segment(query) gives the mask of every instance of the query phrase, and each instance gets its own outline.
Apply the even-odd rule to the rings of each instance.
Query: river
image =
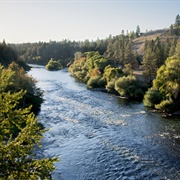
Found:
[[[38,116],[39,121],[47,128],[51,128],[45,133],[42,142],[41,154],[47,157],[57,156],[60,157],[60,161],[55,163],[56,169],[53,174],[54,180],[140,180],[148,179],[163,180],[165,179],[176,180],[180,179],[180,118],[166,118],[145,108],[142,103],[130,102],[121,99],[117,96],[102,92],[87,90],[86,85],[78,82],[68,73],[67,69],[56,71],[48,71],[42,66],[34,66],[28,74],[31,75],[38,80],[37,86],[41,88],[44,92],[44,97],[45,101],[42,105],[41,110]]]

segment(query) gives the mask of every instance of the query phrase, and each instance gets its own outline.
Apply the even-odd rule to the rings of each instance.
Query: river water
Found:
[[[44,92],[44,102],[38,117],[39,121],[47,128],[51,128],[44,135],[41,152],[44,156],[51,157],[56,156],[60,157],[60,162],[55,163],[56,169],[52,175],[55,180],[122,180],[140,180],[148,179],[163,180],[165,179],[176,180],[180,179],[180,118],[165,118],[158,114],[146,109],[142,103],[132,102],[120,99],[116,96],[101,92],[88,90],[84,84],[76,82],[74,78],[70,76],[66,69],[58,71],[47,71],[43,66],[34,66],[30,72],[28,73],[38,80],[37,84]]]

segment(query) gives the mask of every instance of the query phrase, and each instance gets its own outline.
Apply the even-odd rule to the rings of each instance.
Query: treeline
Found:
[[[142,36],[141,33],[135,34],[137,33],[132,32],[125,35],[123,31],[120,35],[115,36],[111,36],[111,35],[107,38],[102,40],[98,39],[95,41],[91,41],[87,40],[79,42],[64,40],[59,42],[55,41],[50,41],[49,43],[45,42],[32,43],[14,44],[8,45],[14,50],[15,50],[18,55],[18,59],[23,62],[42,65],[47,65],[50,60],[52,59],[56,61],[60,61],[63,67],[65,67],[74,61],[74,55],[77,51],[83,53],[93,51],[98,51],[102,55],[109,60],[110,63],[115,66],[124,66],[129,63],[133,69],[139,68],[143,60],[145,61],[149,58],[150,54],[154,53],[153,57],[154,56],[158,56],[158,61],[162,61],[157,63],[157,66],[161,65],[169,55],[174,53],[175,47],[177,43],[178,37],[176,33],[171,36],[168,31],[164,33],[165,38],[161,39],[160,37],[156,39],[150,40],[146,40],[144,44],[144,48],[142,49],[143,53],[142,54],[138,54],[134,46],[134,42],[135,38]],[[180,28],[176,26],[176,29],[180,29]]]
[[[180,17],[178,14],[175,19],[175,23],[171,25],[169,29],[162,32],[158,38],[156,35],[152,36],[156,32],[151,33],[151,37],[150,40],[146,39],[146,34],[141,33],[138,25],[136,32],[125,33],[123,30],[120,35],[114,36],[110,36],[103,40],[98,39],[95,41],[84,40],[86,41],[78,42],[65,40],[60,42],[52,41],[48,43],[41,42],[37,43],[31,43],[12,45],[11,46],[19,55],[19,59],[26,62],[47,65],[46,67],[53,70],[56,69],[56,64],[58,64],[58,69],[64,66],[70,66],[69,70],[75,77],[84,82],[87,83],[88,88],[106,88],[107,91],[111,92],[118,93],[122,96],[138,99],[142,99],[147,88],[151,88],[154,84],[157,74],[159,68],[166,64],[169,57],[176,57],[172,59],[178,60],[180,50],[179,46],[180,42],[179,34],[180,30]],[[137,42],[141,43],[141,52],[137,51]],[[141,86],[142,83],[146,86]]]
[[[91,41],[87,40],[80,42],[71,41],[67,40],[64,40],[59,42],[55,41],[50,41],[49,43],[45,42],[31,43],[16,44],[12,44],[10,45],[17,53],[20,59],[27,63],[37,64],[41,65],[45,65],[50,61],[48,60],[53,59],[57,61],[60,60],[63,67],[66,67],[68,63],[73,62],[74,58],[74,53],[78,51],[80,51],[83,53],[89,51],[95,51],[93,50],[99,51],[102,55],[106,50],[107,45],[107,40],[103,40]]]
[[[2,43],[0,43],[0,64],[4,66],[4,67],[8,67],[9,64],[13,62],[16,62],[19,66],[24,68],[25,70],[29,70],[29,66],[24,62],[26,61],[21,60],[18,58],[18,54],[15,51],[10,45],[6,44],[5,40],[4,39]]]
[[[19,59],[27,63],[37,64],[42,65],[47,65],[50,59],[53,59],[57,61],[60,61],[64,68],[68,64],[74,61],[74,55],[77,51],[82,53],[92,51],[97,51],[101,54],[107,56],[111,56],[112,47],[113,48],[115,48],[116,53],[114,53],[113,59],[115,64],[117,64],[119,60],[118,61],[119,56],[120,58],[127,58],[132,55],[130,54],[127,55],[132,46],[132,40],[140,36],[140,28],[138,25],[137,28],[136,32],[132,31],[133,32],[127,32],[125,36],[125,34],[124,30],[122,30],[121,35],[118,35],[113,37],[110,35],[105,39],[98,39],[95,41],[91,41],[87,39],[83,41],[71,41],[66,39],[58,42],[58,41],[41,42],[33,43],[14,44],[10,44],[10,47],[14,50],[15,50],[18,55],[18,59]],[[122,49],[122,45],[124,47],[123,52],[117,52]],[[125,63],[123,59],[120,59],[121,63]]]
[[[77,52],[75,55],[75,59],[74,63],[70,65],[69,70],[72,74],[74,76],[81,81],[86,83],[89,89],[98,88],[105,88],[108,92],[118,94],[123,97],[138,100],[144,99],[144,104],[147,106],[171,113],[176,111],[180,111],[180,37],[177,42],[174,50],[172,54],[172,49],[173,45],[168,48],[167,54],[165,54],[165,50],[164,48],[169,46],[164,44],[162,45],[158,37],[155,41],[150,41],[145,43],[145,47],[144,56],[141,67],[143,71],[141,79],[136,76],[132,68],[132,63],[122,64],[121,65],[122,61],[116,61],[106,58],[98,53],[93,51],[84,53]]]
[[[105,88],[109,92],[118,94],[124,97],[139,100],[144,99],[143,101],[145,105],[166,112],[171,112],[169,113],[180,111],[180,83],[179,79],[180,75],[180,39],[177,32],[180,30],[180,17],[177,15],[176,22],[173,27],[177,30],[174,36],[169,36],[170,30],[166,32],[166,36],[163,38],[157,37],[156,39],[146,40],[144,44],[143,52],[140,57],[133,49],[133,39],[122,34],[118,36],[108,39],[107,49],[103,55],[95,51],[83,53],[79,52],[75,53],[74,63],[70,65],[69,70],[73,76],[86,83],[88,88]],[[142,74],[137,76],[134,70],[139,69]]]

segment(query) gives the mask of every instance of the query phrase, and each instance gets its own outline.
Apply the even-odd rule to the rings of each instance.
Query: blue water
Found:
[[[56,156],[60,157],[60,162],[56,163],[56,169],[53,174],[53,178],[59,180],[85,180],[90,179],[103,180],[107,179],[114,180],[139,180],[150,179],[161,180],[168,179],[173,180],[180,179],[180,118],[166,118],[145,108],[142,103],[130,102],[126,100],[122,100],[117,96],[111,95],[106,93],[95,91],[89,91],[83,83],[76,82],[74,78],[70,76],[66,69],[58,71],[47,71],[43,66],[33,66],[35,67],[28,73],[38,80],[38,85],[44,92],[44,97],[45,101],[42,105],[41,111],[38,117],[40,122],[47,128],[51,129],[44,134],[42,142],[43,146],[41,152],[44,156],[51,157]]]

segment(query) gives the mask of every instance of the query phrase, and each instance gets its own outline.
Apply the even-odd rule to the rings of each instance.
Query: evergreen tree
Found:
[[[164,50],[164,59],[167,59],[169,56],[170,46],[170,42],[168,38],[166,38],[163,48]]]
[[[140,29],[139,24],[136,29],[136,37],[139,37],[140,35]]]
[[[169,57],[173,56],[175,53],[176,46],[177,42],[177,38],[178,37],[174,36],[170,47],[169,53]]]
[[[176,58],[180,60],[180,38],[179,38],[176,46],[175,53]]]
[[[164,57],[164,49],[160,41],[159,37],[157,37],[154,44],[154,52],[157,60],[156,62],[156,66],[157,70],[161,65],[163,65],[165,60]]]
[[[178,14],[175,19],[175,25],[174,23],[175,27],[180,27],[180,15]]]

